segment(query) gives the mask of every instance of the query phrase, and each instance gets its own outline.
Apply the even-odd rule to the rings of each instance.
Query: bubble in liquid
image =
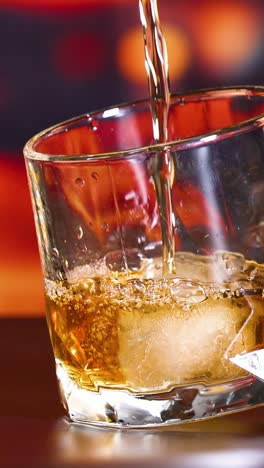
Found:
[[[83,230],[81,226],[78,226],[77,230],[77,234],[76,235],[78,240],[81,240],[83,236]]]
[[[56,258],[60,257],[59,256],[59,252],[57,248],[52,248],[52,256]]]
[[[132,293],[134,294],[141,293],[141,294],[145,293],[146,289],[146,287],[141,281],[137,279],[132,279],[134,280],[129,280],[128,284],[132,287]]]
[[[97,181],[99,178],[99,174],[96,172],[92,172],[91,175],[92,178]]]
[[[171,296],[176,302],[180,304],[193,305],[203,302],[207,299],[207,295],[203,287],[198,283],[192,281],[178,280],[173,282],[170,288],[170,292]]]
[[[238,288],[234,291],[234,295],[237,297],[241,297],[245,296],[246,292],[246,289],[244,287],[240,287]]]
[[[75,184],[79,186],[79,187],[83,187],[85,184],[85,183],[84,179],[83,179],[79,177],[75,179]]]

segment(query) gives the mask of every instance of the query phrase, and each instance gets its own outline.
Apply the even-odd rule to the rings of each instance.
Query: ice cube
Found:
[[[191,383],[195,381],[217,381],[225,379],[238,377],[244,373],[225,357],[225,353],[232,340],[237,337],[236,348],[238,352],[242,352],[245,340],[250,347],[253,343],[253,335],[251,327],[239,337],[237,336],[242,324],[250,314],[250,309],[245,299],[240,299],[239,306],[237,301],[228,298],[220,300],[211,298],[184,311],[178,304],[156,304],[144,309],[144,307],[129,311],[120,315],[119,348],[119,356],[120,364],[124,371],[128,386],[137,391],[152,391],[164,389],[185,383]]]

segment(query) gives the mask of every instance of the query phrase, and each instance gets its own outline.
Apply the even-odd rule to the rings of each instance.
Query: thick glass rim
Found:
[[[147,105],[150,99],[143,99],[115,105],[102,109],[77,116],[56,124],[38,133],[29,140],[24,147],[24,155],[27,159],[39,161],[61,162],[95,160],[127,158],[143,153],[160,152],[173,147],[174,151],[198,147],[251,131],[252,129],[264,126],[264,113],[258,114],[252,118],[244,120],[236,124],[221,128],[221,129],[178,140],[172,140],[165,143],[137,147],[121,150],[99,153],[64,155],[66,154],[48,154],[36,151],[34,147],[39,140],[44,137],[48,138],[50,133],[60,129],[60,131],[78,121],[89,118],[95,118],[106,111],[110,111],[117,108],[120,110],[143,104]],[[257,95],[262,96],[264,102],[264,86],[231,86],[233,87],[209,88],[172,94],[172,98],[177,104],[177,98],[180,104],[184,98],[194,102],[200,100],[203,95],[203,100],[226,96],[224,97],[244,96],[249,98]]]

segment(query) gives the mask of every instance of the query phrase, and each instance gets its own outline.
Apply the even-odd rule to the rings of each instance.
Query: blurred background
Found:
[[[142,35],[138,14],[138,0],[0,0],[0,222],[0,316],[44,314],[43,287],[36,239],[22,153],[25,142],[35,133],[62,120],[103,107],[147,96],[146,76],[144,68]],[[178,91],[208,87],[250,84],[264,84],[264,2],[252,0],[159,0],[160,15],[168,47],[172,91]]]

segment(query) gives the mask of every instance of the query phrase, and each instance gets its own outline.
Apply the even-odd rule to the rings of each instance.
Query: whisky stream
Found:
[[[161,144],[168,142],[168,124],[170,101],[170,94],[167,50],[166,43],[163,35],[161,29],[157,4],[157,0],[139,0],[139,4],[140,18],[143,30],[145,53],[145,65],[147,73],[151,109],[154,143]],[[163,253],[163,272],[165,276],[173,271],[173,260],[175,252],[174,243],[174,238],[175,220],[173,213],[171,195],[171,186],[174,174],[173,159],[171,156],[169,148],[162,151],[158,158],[153,161],[152,169],[156,190],[159,208],[162,235]]]

